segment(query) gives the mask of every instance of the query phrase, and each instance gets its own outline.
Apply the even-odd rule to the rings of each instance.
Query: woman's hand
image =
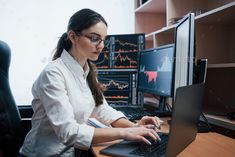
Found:
[[[161,124],[161,120],[157,117],[145,116],[141,118],[141,119],[137,124],[137,125],[142,126],[148,127],[151,128],[157,127],[159,129]]]
[[[135,141],[142,141],[148,144],[151,144],[150,141],[145,138],[146,137],[150,137],[154,140],[156,141],[157,140],[161,140],[157,133],[152,129],[147,128],[142,126],[139,127],[125,128],[124,127],[121,131],[121,137],[126,140]]]

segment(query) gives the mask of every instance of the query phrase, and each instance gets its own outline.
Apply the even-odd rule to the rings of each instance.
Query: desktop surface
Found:
[[[229,157],[234,157],[235,151],[235,139],[213,132],[208,132],[210,133],[197,133],[196,139],[186,148],[180,153],[176,156],[179,157],[190,157],[207,156],[220,157],[224,156]],[[108,157],[108,156],[100,154],[100,151],[105,148],[112,144],[113,144],[121,141],[119,140],[115,141],[109,142],[93,145],[92,146],[92,150],[93,154],[97,157]],[[167,119],[170,119],[168,118],[162,118],[164,121],[160,131],[167,132],[169,131],[169,126],[167,123]]]

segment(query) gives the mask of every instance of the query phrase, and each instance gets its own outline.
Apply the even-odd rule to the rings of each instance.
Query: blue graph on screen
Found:
[[[141,54],[140,62],[139,77],[139,88],[140,90],[149,91],[152,93],[163,93],[167,95],[169,95],[171,91],[172,76],[173,64],[173,47],[169,47],[171,48],[167,48],[159,50],[149,50],[148,52],[144,53]]]

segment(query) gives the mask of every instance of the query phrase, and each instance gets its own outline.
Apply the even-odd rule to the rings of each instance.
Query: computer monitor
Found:
[[[164,98],[172,96],[173,92],[172,87],[173,77],[173,73],[174,51],[174,44],[170,44],[170,45],[161,46],[156,48],[150,49],[145,50],[140,52],[139,66],[138,73],[138,91],[144,93],[155,94],[159,96],[160,96],[160,100],[159,107],[160,110],[164,110],[165,102],[162,100],[166,100]]]
[[[195,32],[194,13],[189,13],[178,23],[175,29],[175,61],[174,72],[175,76],[174,85],[174,95],[177,88],[183,86],[192,85],[193,83],[193,79],[195,52]]]

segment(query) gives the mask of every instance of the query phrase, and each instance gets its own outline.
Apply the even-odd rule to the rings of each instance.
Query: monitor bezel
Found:
[[[174,39],[175,43],[174,52],[174,59],[175,59],[173,68],[174,67],[173,71],[174,75],[174,78],[176,78],[176,63],[177,58],[176,54],[177,48],[177,32],[180,26],[181,27],[187,21],[189,21],[189,39],[188,56],[190,60],[188,62],[188,70],[187,68],[188,73],[187,77],[187,81],[186,85],[182,85],[182,86],[191,85],[193,84],[193,77],[195,57],[196,52],[195,47],[196,43],[195,42],[195,17],[194,13],[188,13],[188,14],[184,16],[176,26],[175,29],[175,34]],[[174,79],[172,87],[175,89],[173,89],[173,93],[174,97],[176,93],[176,89],[181,86],[175,87],[175,83],[176,79],[175,81]],[[192,63],[194,64],[190,64],[190,62]]]

